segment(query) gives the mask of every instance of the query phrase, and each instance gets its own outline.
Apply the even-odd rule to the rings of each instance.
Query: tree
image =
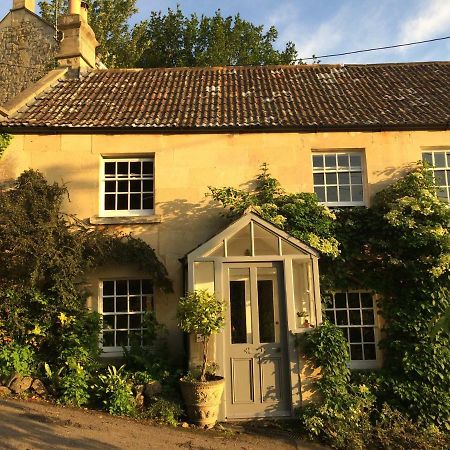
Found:
[[[139,30],[138,46],[144,49],[138,63],[138,67],[167,67],[200,66],[254,65],[277,64],[292,64],[297,56],[297,52],[292,41],[286,44],[284,50],[279,51],[274,48],[274,44],[278,36],[277,30],[272,25],[266,33],[263,26],[257,26],[248,21],[242,19],[239,14],[233,17],[223,17],[220,10],[210,17],[193,14],[189,17],[184,15],[178,5],[176,10],[168,9],[167,13],[157,12],[152,12],[150,19],[142,23],[139,28],[135,28],[135,33]]]
[[[139,55],[137,54],[136,39],[140,36],[139,31],[139,25],[132,34],[128,21],[129,22],[130,17],[138,11],[136,7],[136,0],[87,0],[89,8],[89,22],[93,29],[100,44],[97,50],[97,53],[101,61],[108,67],[132,67]],[[63,14],[67,12],[68,2],[67,0],[58,1],[54,0],[44,0],[39,2],[42,17],[50,23],[55,24],[55,17],[56,5],[59,5],[58,15]]]

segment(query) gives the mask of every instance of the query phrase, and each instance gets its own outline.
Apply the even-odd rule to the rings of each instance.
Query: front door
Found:
[[[287,363],[285,305],[282,296],[282,266],[275,263],[261,263],[250,264],[225,264],[225,293],[228,300],[228,318],[225,333],[225,366],[227,406],[226,417],[231,418],[238,418],[276,416],[290,416],[290,408]]]

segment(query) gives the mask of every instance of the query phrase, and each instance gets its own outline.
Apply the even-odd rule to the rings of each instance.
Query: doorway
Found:
[[[289,394],[289,378],[287,358],[286,314],[282,286],[284,286],[282,264],[274,262],[234,263],[224,264],[224,291],[227,304],[227,323],[225,331],[225,370],[227,405],[227,418],[242,418],[292,415]]]

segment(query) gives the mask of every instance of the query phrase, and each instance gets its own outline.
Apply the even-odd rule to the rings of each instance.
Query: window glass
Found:
[[[103,177],[102,181],[103,185],[102,213],[108,215],[138,215],[144,213],[148,213],[154,210],[154,164],[152,159],[103,159]]]
[[[326,306],[325,315],[329,321],[341,328],[349,346],[350,357],[352,361],[373,361],[377,359],[374,305],[372,294],[365,292],[339,292],[332,294],[327,294],[330,298]]]
[[[362,154],[358,152],[336,152],[332,153],[313,153],[313,173],[314,191],[318,197],[320,202],[332,206],[355,206],[364,204],[363,179]]]
[[[431,151],[422,153],[422,159],[430,168],[434,176],[435,183],[438,188],[438,192],[437,193],[438,197],[445,201],[450,202],[450,150],[447,151],[441,150],[439,151]]]
[[[153,291],[151,280],[143,279],[145,280],[105,280],[102,284],[102,296],[101,300],[102,318],[102,346],[105,351],[115,350],[130,346],[130,341],[135,338],[142,343],[144,327],[143,322],[143,317],[148,307],[152,305]]]

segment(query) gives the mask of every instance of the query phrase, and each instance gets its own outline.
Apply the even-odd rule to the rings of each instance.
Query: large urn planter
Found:
[[[191,422],[201,427],[210,428],[216,424],[222,395],[224,390],[224,379],[216,376],[214,380],[207,381],[203,381],[180,380],[180,385],[182,394],[186,407],[188,417]]]

